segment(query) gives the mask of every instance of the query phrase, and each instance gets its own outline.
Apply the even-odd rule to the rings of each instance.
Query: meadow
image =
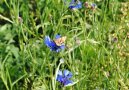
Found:
[[[129,0],[80,0],[82,6],[74,7],[78,4],[79,0],[75,0],[76,2],[70,7],[71,0],[0,0],[0,90],[129,90]]]

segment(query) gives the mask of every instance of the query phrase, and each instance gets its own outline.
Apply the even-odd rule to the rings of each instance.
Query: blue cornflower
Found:
[[[98,7],[97,6],[95,3],[88,2],[85,2],[84,4],[86,8],[93,9],[93,10]]]
[[[49,36],[45,36],[44,42],[46,45],[46,46],[50,48],[50,50],[58,52],[62,50],[61,49],[63,50],[65,47],[64,43],[61,43],[61,45],[57,45],[54,41],[55,40],[51,40]],[[60,35],[56,35],[55,38],[56,41],[58,39],[62,37]]]
[[[76,0],[72,0],[70,3],[69,8],[72,9],[78,9],[82,8],[82,2],[78,1],[77,0],[77,5],[75,1]]]
[[[67,86],[72,84],[75,83],[71,80],[69,79],[72,77],[72,73],[70,71],[66,70],[63,71],[63,72],[60,70],[59,69],[56,80],[62,84],[63,86]]]
[[[94,9],[98,6],[94,3],[92,3],[91,6],[92,9]]]

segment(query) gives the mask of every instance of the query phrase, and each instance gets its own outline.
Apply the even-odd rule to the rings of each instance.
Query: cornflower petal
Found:
[[[60,37],[62,36],[57,34],[55,37],[55,39],[62,38]]]
[[[58,71],[57,79],[56,80],[60,82],[64,81],[63,80],[63,74],[61,70]]]
[[[82,8],[82,4],[79,0],[76,6],[76,8],[79,8],[77,9]]]
[[[70,73],[69,72],[68,70],[64,70],[63,74],[66,76]]]
[[[75,4],[75,0],[72,0],[70,3],[70,5]]]
[[[52,50],[55,51],[58,49],[58,46],[51,40],[49,36],[46,36],[44,42],[46,45],[47,46]]]
[[[65,69],[63,73],[64,75],[64,76],[68,78],[68,79],[72,77],[72,73],[70,71],[66,70]]]
[[[65,45],[63,45],[59,47],[63,50],[64,48],[65,50]]]
[[[66,83],[65,81],[64,86],[68,85],[73,83],[74,82],[70,80],[66,80]]]
[[[45,38],[44,43],[49,47],[53,46],[52,45],[52,42],[49,36],[45,36]]]
[[[76,7],[74,6],[69,6],[69,9],[74,9]]]
[[[60,47],[56,49],[56,52],[60,52],[61,50],[60,46],[57,47]]]
[[[61,70],[59,70],[58,73],[58,75],[62,76],[63,74]]]
[[[63,80],[63,77],[59,75],[58,75],[56,80],[60,82],[64,81]]]

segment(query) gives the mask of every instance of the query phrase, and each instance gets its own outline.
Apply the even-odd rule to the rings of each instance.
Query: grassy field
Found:
[[[82,3],[82,8],[78,9],[69,9],[69,4],[71,0],[0,0],[0,90],[129,90],[129,0],[80,0]],[[65,49],[60,49],[59,53],[51,49],[45,42],[45,37],[48,36],[51,38],[51,42],[56,42],[55,36],[58,34],[68,37],[64,41]],[[63,85],[64,84],[56,80],[59,69],[62,71],[67,70],[72,73],[72,77],[69,79],[73,81],[73,83],[67,86]],[[96,4],[96,8],[90,8],[92,3]],[[86,1],[89,6],[88,8],[85,4]]]

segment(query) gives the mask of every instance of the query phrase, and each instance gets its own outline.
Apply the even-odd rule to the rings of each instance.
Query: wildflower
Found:
[[[116,34],[112,34],[111,38],[111,42],[114,43],[118,42],[118,38]]]
[[[64,63],[64,59],[60,59],[60,63]]]
[[[86,8],[89,8],[89,3],[87,2],[85,2],[84,5]]]
[[[97,6],[95,3],[87,2],[85,2],[84,5],[86,8],[94,10]]]
[[[94,3],[91,4],[91,9],[93,9],[93,10],[98,6]]]
[[[65,37],[61,37],[60,35],[56,35],[55,37],[55,41],[50,39],[50,37],[49,36],[45,36],[45,38],[44,42],[46,45],[46,46],[50,48],[50,50],[58,52],[62,49],[62,51],[65,47],[64,42],[61,42],[62,38],[65,39],[67,38]],[[65,40],[64,39],[64,41],[65,41]]]
[[[112,37],[112,42],[117,42],[118,40],[117,36],[116,38],[115,36],[113,39]]]
[[[70,71],[66,70],[63,71],[63,72],[60,70],[59,69],[56,80],[59,82],[64,86],[69,86],[67,85],[73,84],[73,81],[69,79],[72,77],[72,73]]]
[[[76,0],[73,0],[70,2],[69,9],[75,10],[73,9],[78,9],[82,8],[82,2],[81,2],[78,0],[77,3],[77,5],[75,1]]]

